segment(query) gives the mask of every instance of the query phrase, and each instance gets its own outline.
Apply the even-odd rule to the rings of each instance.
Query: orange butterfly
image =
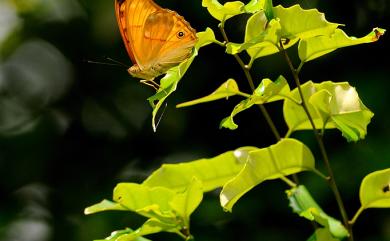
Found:
[[[197,39],[196,32],[184,18],[173,11],[167,9],[163,9],[151,0],[115,0],[115,6],[116,16],[120,31],[128,53],[134,65],[127,69],[131,76],[144,79],[142,82],[146,83],[150,82],[154,84],[153,79],[190,57]]]

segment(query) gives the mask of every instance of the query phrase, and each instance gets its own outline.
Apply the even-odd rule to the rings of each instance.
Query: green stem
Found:
[[[285,135],[284,138],[289,138],[293,131],[292,129],[289,129]]]
[[[255,86],[252,77],[250,73],[250,67],[243,62],[239,55],[235,54],[234,53],[234,57],[244,72],[245,75],[252,91],[256,90],[255,89]],[[274,135],[278,142],[281,138],[281,137],[272,120],[268,112],[264,106],[265,105],[260,104],[256,105],[259,107]],[[225,42],[229,44],[229,40],[226,33],[224,29],[224,21],[222,21],[219,26],[219,28]]]
[[[234,93],[236,93],[236,94],[241,96],[247,98],[251,97],[251,95],[240,91]]]
[[[318,170],[316,169],[311,170],[317,175],[327,181],[329,180],[329,177],[328,177],[322,173]]]
[[[283,54],[292,74],[298,89],[302,102],[302,106],[309,120],[311,125],[317,142],[319,146],[322,157],[328,172],[329,178],[327,178],[328,182],[337,202],[339,210],[342,216],[343,222],[345,226],[348,230],[350,235],[349,238],[350,241],[353,241],[352,227],[348,221],[348,217],[345,208],[339,191],[337,186],[327,153],[323,142],[322,137],[319,132],[315,126],[314,121],[309,111],[306,101],[305,101],[298,74],[298,71],[294,68],[290,59],[288,55],[283,46],[282,42],[280,42],[280,52]]]
[[[255,86],[252,77],[250,73],[250,69],[253,63],[254,59],[255,58],[251,58],[250,63],[246,65],[238,54],[233,54],[234,57],[239,64],[243,70],[252,91],[256,90],[255,89]],[[277,141],[281,141],[281,136],[278,131],[273,122],[269,114],[264,105],[260,104],[256,105],[258,106],[266,120]],[[291,186],[295,186],[299,184],[299,180],[296,174],[293,174],[292,177],[294,181],[295,182],[293,182],[286,177],[280,178],[284,181],[289,185]],[[224,26],[225,21],[224,20],[220,23],[219,28],[221,33],[226,44],[230,42],[225,31]]]
[[[297,71],[297,74],[299,74],[305,62],[303,61],[301,61],[301,62],[296,71]]]
[[[286,183],[291,187],[292,187],[292,188],[297,186],[297,184],[289,179],[285,176],[281,176],[280,179]]]
[[[350,225],[353,225],[356,221],[359,216],[364,210],[365,209],[361,206],[355,214],[352,220],[350,221],[349,222]]]

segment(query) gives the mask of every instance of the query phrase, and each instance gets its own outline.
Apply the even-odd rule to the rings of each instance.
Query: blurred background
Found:
[[[106,61],[106,56],[127,64],[131,64],[122,42],[115,18],[113,0],[0,0],[0,241],[89,241],[108,236],[111,231],[127,227],[136,228],[145,220],[131,213],[119,212],[108,212],[85,216],[82,210],[87,206],[111,197],[114,186],[121,181],[140,182],[163,163],[183,162],[216,155],[246,145],[265,147],[276,142],[258,109],[254,108],[237,116],[238,130],[232,131],[218,128],[220,120],[228,115],[239,99],[233,98],[185,109],[175,109],[176,104],[208,94],[230,77],[235,78],[243,91],[249,89],[242,72],[232,56],[226,55],[221,47],[213,45],[203,48],[180,83],[178,89],[168,100],[168,104],[156,133],[151,130],[151,108],[146,100],[154,91],[128,75],[124,67],[88,64],[87,61]],[[318,82],[327,80],[346,81],[356,87],[362,100],[375,114],[365,139],[356,143],[347,143],[337,130],[327,132],[325,141],[338,183],[350,218],[359,207],[358,192],[361,179],[372,171],[390,167],[390,131],[388,106],[390,102],[389,38],[387,33],[376,43],[341,49],[308,64],[302,69],[302,79]],[[284,192],[286,186],[277,180],[255,188],[242,198],[231,213],[225,213],[219,205],[218,191],[207,193],[202,203],[192,217],[192,232],[196,240],[225,240],[299,241],[306,240],[312,233],[311,224],[290,211]],[[374,27],[390,28],[390,4],[388,0],[329,1],[297,1],[305,8],[316,8],[325,13],[328,21],[346,24],[343,28],[350,36],[364,36]],[[356,241],[390,241],[390,209],[371,209],[363,213],[354,228]],[[217,32],[217,23],[201,5],[201,1],[161,0],[158,4],[181,13],[199,32],[209,26]],[[310,189],[314,197],[330,215],[340,218],[332,193],[325,183],[312,174],[303,172],[299,177]],[[266,77],[274,79],[280,74],[292,79],[287,67],[280,55],[273,55],[255,62],[252,73],[257,82]],[[247,16],[238,16],[228,22],[226,28],[232,41],[242,41]],[[324,171],[312,132],[300,132],[292,135],[306,142],[316,155],[318,168]],[[286,131],[281,110],[282,103],[266,105],[282,134]],[[150,235],[151,240],[181,240],[173,234]],[[286,6],[293,5],[296,1],[273,1]],[[291,48],[290,54],[296,57],[296,52]]]

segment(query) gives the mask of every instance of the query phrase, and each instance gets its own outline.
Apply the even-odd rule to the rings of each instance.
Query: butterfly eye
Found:
[[[185,35],[186,34],[182,31],[179,31],[177,34],[178,39],[179,38],[183,38]]]

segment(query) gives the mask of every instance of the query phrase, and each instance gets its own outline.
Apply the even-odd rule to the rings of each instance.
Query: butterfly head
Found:
[[[129,68],[127,70],[130,75],[137,78],[143,79],[147,81],[152,81],[154,78],[163,73],[158,73],[157,71],[152,68],[148,69],[142,69],[136,64],[135,64]]]

